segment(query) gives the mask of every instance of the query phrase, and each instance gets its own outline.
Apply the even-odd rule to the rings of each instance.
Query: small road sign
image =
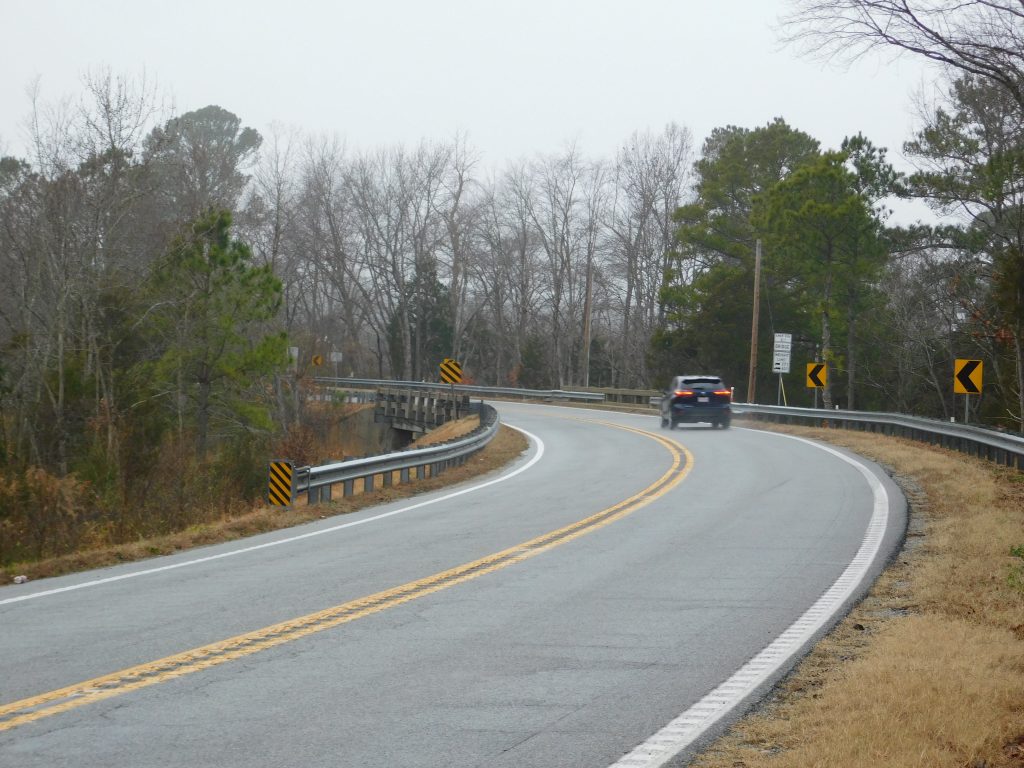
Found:
[[[294,497],[293,486],[293,466],[290,461],[280,460],[272,460],[269,465],[268,480],[268,500],[271,505],[280,506],[291,506]]]
[[[317,354],[312,356],[312,364],[315,366],[322,366],[324,362],[324,359],[322,355]]]
[[[792,334],[776,333],[774,336],[774,349],[772,369],[774,373],[789,373],[790,371]]]
[[[816,363],[807,363],[806,370],[807,381],[806,386],[809,388],[825,388],[827,380],[827,364],[814,362]]]
[[[458,384],[462,382],[462,371],[461,364],[456,360],[449,358],[445,358],[440,365],[440,377],[442,382],[449,384]]]
[[[954,369],[954,394],[980,394],[982,390],[983,374],[983,361],[974,359],[956,359]]]

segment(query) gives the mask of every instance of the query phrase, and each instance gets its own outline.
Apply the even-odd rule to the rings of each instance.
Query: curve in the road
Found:
[[[685,447],[661,436],[620,424],[599,422],[606,426],[635,433],[656,441],[668,450],[672,458],[671,467],[655,481],[634,495],[585,518],[503,550],[412,582],[313,613],[137,666],[0,706],[0,732],[87,705],[172,680],[291,642],[300,638],[392,608],[521,562],[601,528],[634,512],[666,494],[686,477],[693,465],[693,457]],[[85,584],[98,584],[108,580],[99,580]],[[465,490],[443,497],[451,498]]]
[[[794,658],[821,630],[832,622],[850,598],[866,579],[879,551],[886,532],[889,509],[888,494],[880,481],[862,462],[829,447],[791,435],[781,435],[813,446],[829,453],[857,469],[868,483],[873,495],[872,514],[861,545],[855,557],[829,589],[802,615],[780,635],[730,677],[609,768],[659,768],[692,745],[717,723],[729,714],[781,668],[791,664]]]

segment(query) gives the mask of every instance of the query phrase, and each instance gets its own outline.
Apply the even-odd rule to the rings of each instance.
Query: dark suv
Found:
[[[674,429],[679,423],[708,422],[714,427],[729,428],[731,419],[731,390],[726,388],[721,378],[716,376],[691,375],[693,376],[675,376],[661,399],[660,409],[661,415],[661,426]]]

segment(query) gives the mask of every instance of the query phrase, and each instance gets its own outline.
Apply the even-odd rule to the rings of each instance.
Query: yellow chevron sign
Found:
[[[461,364],[456,360],[449,358],[445,358],[440,365],[440,377],[442,382],[449,384],[458,384],[462,382],[462,371]]]
[[[954,369],[954,394],[980,394],[982,390],[983,374],[983,361],[975,359],[956,359]]]
[[[294,498],[293,477],[293,466],[290,461],[278,460],[272,460],[269,465],[268,482],[268,500],[271,505],[280,506],[290,506]]]
[[[808,388],[823,388],[826,386],[828,373],[826,364],[814,362],[806,364],[806,379]]]

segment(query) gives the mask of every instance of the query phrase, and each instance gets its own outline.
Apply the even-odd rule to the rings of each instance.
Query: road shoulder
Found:
[[[1019,660],[1024,631],[1024,593],[1012,586],[1010,546],[1024,541],[1024,477],[971,458],[900,439],[831,430],[785,428],[788,433],[823,440],[853,451],[883,465],[903,490],[911,508],[905,544],[865,596],[751,714],[737,722],[690,764],[704,768],[786,768],[790,766],[913,765],[1000,768],[1024,765],[1024,667]]]

